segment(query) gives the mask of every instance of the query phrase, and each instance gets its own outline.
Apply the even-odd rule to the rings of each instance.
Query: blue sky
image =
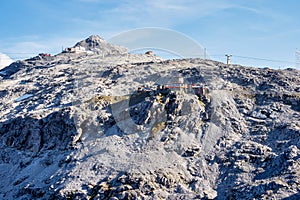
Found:
[[[277,1],[273,0],[193,0],[125,0],[121,1],[112,0],[10,0],[0,2],[0,22],[1,26],[0,35],[0,52],[5,53],[15,60],[29,57],[42,52],[59,53],[63,47],[72,46],[77,42],[91,35],[96,34],[108,39],[121,32],[138,28],[149,27],[157,27],[171,29],[182,33],[192,38],[201,45],[206,48],[212,59],[226,62],[225,54],[233,54],[232,62],[245,65],[262,67],[267,66],[275,68],[283,67],[298,67],[295,56],[296,48],[300,49],[300,1],[294,0]]]

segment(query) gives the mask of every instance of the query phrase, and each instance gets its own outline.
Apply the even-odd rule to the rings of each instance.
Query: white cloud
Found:
[[[121,31],[137,28],[148,27],[157,27],[172,28],[190,21],[200,19],[203,17],[214,14],[225,9],[232,7],[233,5],[223,0],[216,0],[213,2],[201,0],[153,0],[149,1],[133,0],[125,0],[111,6],[104,10],[102,9],[97,12],[93,13],[87,18],[82,15],[68,19],[71,24],[75,24],[83,29],[102,33],[104,31],[115,34]],[[88,6],[88,1],[96,2],[98,0],[80,0],[86,2]]]
[[[0,54],[0,69],[1,69],[11,64],[13,61],[10,57],[5,54],[1,53]]]
[[[63,36],[41,37],[36,37],[26,36],[11,38],[5,41],[4,40],[0,41],[0,50],[14,60],[23,60],[37,55],[40,53],[45,53],[56,54],[61,52],[62,48],[70,47],[75,45],[79,41],[84,39],[89,35],[79,36],[77,32],[75,36]]]
[[[175,11],[183,11],[188,9],[187,5],[186,4],[182,4],[182,2],[170,1],[162,1],[152,0],[154,1],[150,1],[149,4],[151,6],[154,8],[158,9],[172,11],[170,10]]]
[[[164,26],[169,28],[182,22],[192,19],[198,19],[205,16],[213,14],[221,10],[226,9],[232,5],[221,1],[214,1],[214,2],[198,0],[186,0],[188,1],[178,0],[173,1],[167,0],[163,1],[159,0],[154,0],[152,1],[126,1],[108,13],[112,17],[116,16],[124,21],[130,22],[139,27],[146,26]]]
[[[79,2],[90,3],[95,3],[93,2],[97,3],[95,2],[100,2],[100,0],[78,0]]]
[[[33,56],[36,55],[42,51],[46,48],[46,45],[41,44],[40,42],[32,41],[13,41],[15,42],[11,42],[11,43],[7,48],[3,48],[3,46],[1,49],[12,58],[15,60],[22,60]]]

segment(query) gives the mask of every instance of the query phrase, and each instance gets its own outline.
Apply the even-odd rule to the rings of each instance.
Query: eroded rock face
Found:
[[[76,128],[68,110],[64,109],[57,112],[53,112],[44,118],[40,119],[36,119],[29,116],[22,117],[20,116],[16,118],[9,120],[4,123],[1,123],[0,128],[1,139],[3,142],[3,146],[14,148],[20,150],[29,151],[37,153],[43,148],[47,149],[56,148],[63,150],[70,148],[72,143],[72,139],[76,134]]]
[[[106,55],[110,55],[127,54],[127,49],[123,47],[109,44],[104,39],[99,36],[95,35],[93,35],[88,38],[82,41],[77,43],[74,47],[82,47],[86,50],[84,51],[90,51],[98,53],[104,56]]]
[[[298,199],[300,189],[300,127],[299,98],[300,72],[296,70],[279,70],[251,68],[234,65],[229,66],[215,61],[197,59],[165,60],[154,56],[126,54],[123,48],[110,45],[97,35],[75,44],[95,53],[65,53],[45,58],[38,57],[15,63],[1,70],[1,74],[0,105],[0,166],[0,199],[64,199],[68,198],[79,199],[258,199],[263,198]],[[178,89],[165,89],[164,85],[174,86],[174,79],[183,80],[183,86],[202,85],[209,91],[201,96],[189,87]]]

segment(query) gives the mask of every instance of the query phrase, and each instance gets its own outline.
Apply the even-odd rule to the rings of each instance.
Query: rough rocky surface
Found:
[[[127,53],[124,48],[108,44],[99,36],[92,36],[74,45],[86,48],[86,52],[76,53],[63,53],[49,57],[38,56],[27,60],[16,62],[1,70],[0,95],[0,168],[0,199],[189,199],[300,199],[300,71],[294,69],[276,70],[266,68],[262,69],[225,64],[210,60],[194,59],[166,60],[150,55],[135,55]],[[160,90],[155,86],[175,83],[181,76],[186,84],[202,84],[210,91],[205,99],[188,90]]]

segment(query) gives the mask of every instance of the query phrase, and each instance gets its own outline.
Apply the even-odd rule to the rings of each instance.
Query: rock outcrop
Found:
[[[82,41],[77,43],[74,47],[83,47],[86,51],[90,51],[100,53],[104,56],[111,55],[122,54],[127,53],[127,49],[123,47],[114,45],[107,43],[104,39],[99,36],[95,35],[93,35],[88,38]]]

